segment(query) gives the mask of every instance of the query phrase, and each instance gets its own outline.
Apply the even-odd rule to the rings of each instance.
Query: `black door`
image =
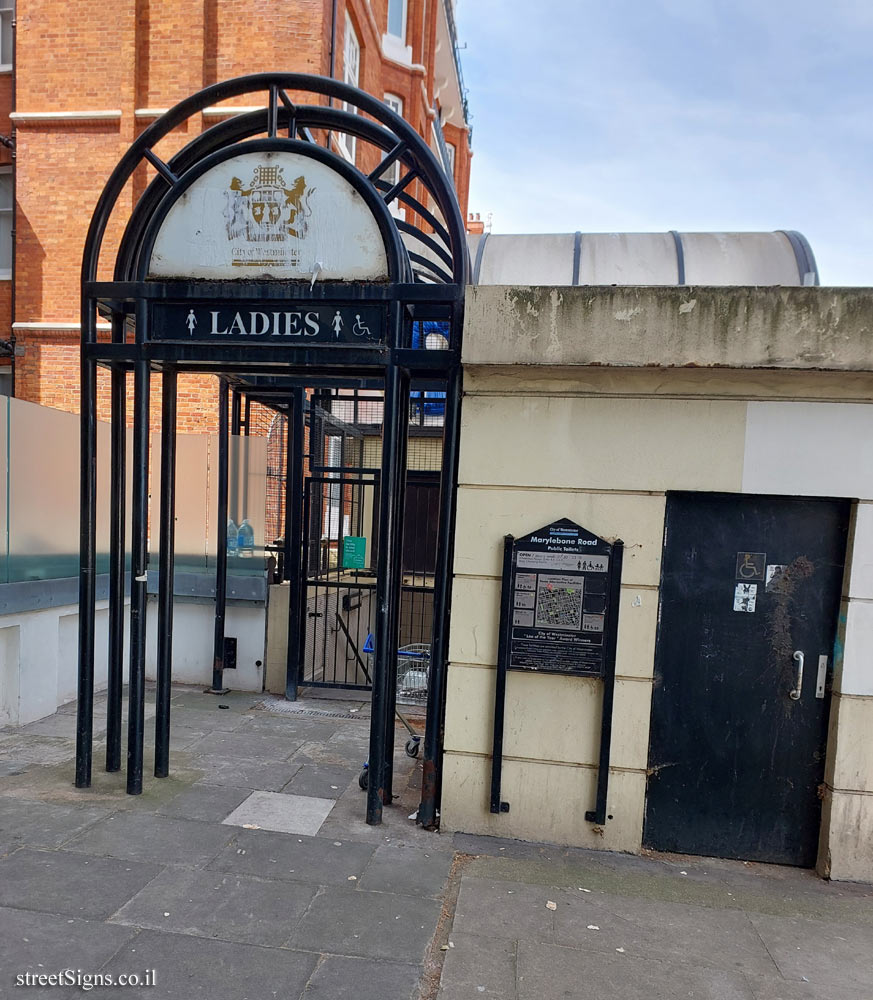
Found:
[[[667,501],[644,839],[645,845],[658,850],[810,866],[815,863],[820,821],[820,786],[823,781],[832,660],[843,573],[849,511],[849,501],[704,494],[670,494]],[[804,671],[800,690],[797,686],[801,657]]]

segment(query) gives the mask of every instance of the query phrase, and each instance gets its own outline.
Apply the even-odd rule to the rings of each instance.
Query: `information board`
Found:
[[[513,541],[509,577],[502,582],[510,595],[510,612],[505,643],[507,668],[602,677],[605,671],[610,597],[612,593],[613,546],[569,520],[562,519]]]

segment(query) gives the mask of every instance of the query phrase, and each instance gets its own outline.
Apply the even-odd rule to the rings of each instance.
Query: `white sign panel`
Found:
[[[261,278],[331,281],[383,280],[388,277],[387,257],[379,228],[367,205],[351,184],[327,165],[300,154],[282,151],[244,153],[221,163],[195,181],[170,210],[158,234],[150,263],[149,277],[257,280]]]

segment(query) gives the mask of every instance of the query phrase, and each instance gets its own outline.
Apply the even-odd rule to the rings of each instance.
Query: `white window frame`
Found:
[[[11,280],[12,276],[12,264],[14,252],[13,242],[11,238],[11,233],[14,228],[14,194],[12,176],[12,165],[0,166],[0,177],[9,177],[9,201],[10,203],[8,208],[0,208],[0,214],[5,215],[9,215],[11,223],[10,228],[10,236],[8,249],[10,266],[7,268],[0,268],[0,280]]]
[[[450,166],[450,177],[454,182],[455,175],[456,153],[456,148],[454,143],[447,141],[444,136],[444,140],[449,154]]]
[[[0,52],[2,52],[2,46],[8,32],[9,40],[10,62],[0,62],[0,73],[11,72],[13,68],[12,57],[12,24],[15,14],[15,5],[14,0],[0,0]]]
[[[393,111],[403,118],[404,101],[399,95],[391,93],[384,93],[383,102]],[[381,177],[392,186],[400,180],[402,165],[398,159]],[[390,213],[397,219],[406,220],[406,209],[395,199],[389,207]]]
[[[358,87],[360,78],[360,61],[361,51],[360,42],[349,15],[346,10],[343,52],[343,82],[352,86]],[[337,144],[342,154],[349,162],[354,163],[356,156],[356,138],[345,133],[335,133]],[[343,110],[356,113],[357,109],[343,101]]]

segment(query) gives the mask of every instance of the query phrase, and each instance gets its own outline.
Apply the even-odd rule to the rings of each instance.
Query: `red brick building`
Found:
[[[351,83],[381,98],[414,125],[454,177],[461,209],[466,214],[470,163],[469,129],[454,28],[454,0],[229,0],[124,0],[104,5],[85,0],[0,0],[0,341],[9,341],[0,358],[0,390],[40,404],[75,412],[78,408],[79,276],[82,247],[92,210],[111,171],[132,140],[164,111],[195,91],[224,79],[267,70],[321,74]],[[216,385],[210,376],[188,376],[180,380],[179,409],[181,431],[202,432],[214,430]],[[122,212],[112,218],[103,256],[111,262],[128,214],[151,177],[143,170],[129,185]],[[373,169],[365,150],[334,140],[335,150],[365,170]],[[171,155],[194,137],[190,124],[160,144],[160,155]],[[199,118],[203,130],[235,112],[226,104],[207,109]],[[106,398],[100,417],[108,416],[108,392]]]

